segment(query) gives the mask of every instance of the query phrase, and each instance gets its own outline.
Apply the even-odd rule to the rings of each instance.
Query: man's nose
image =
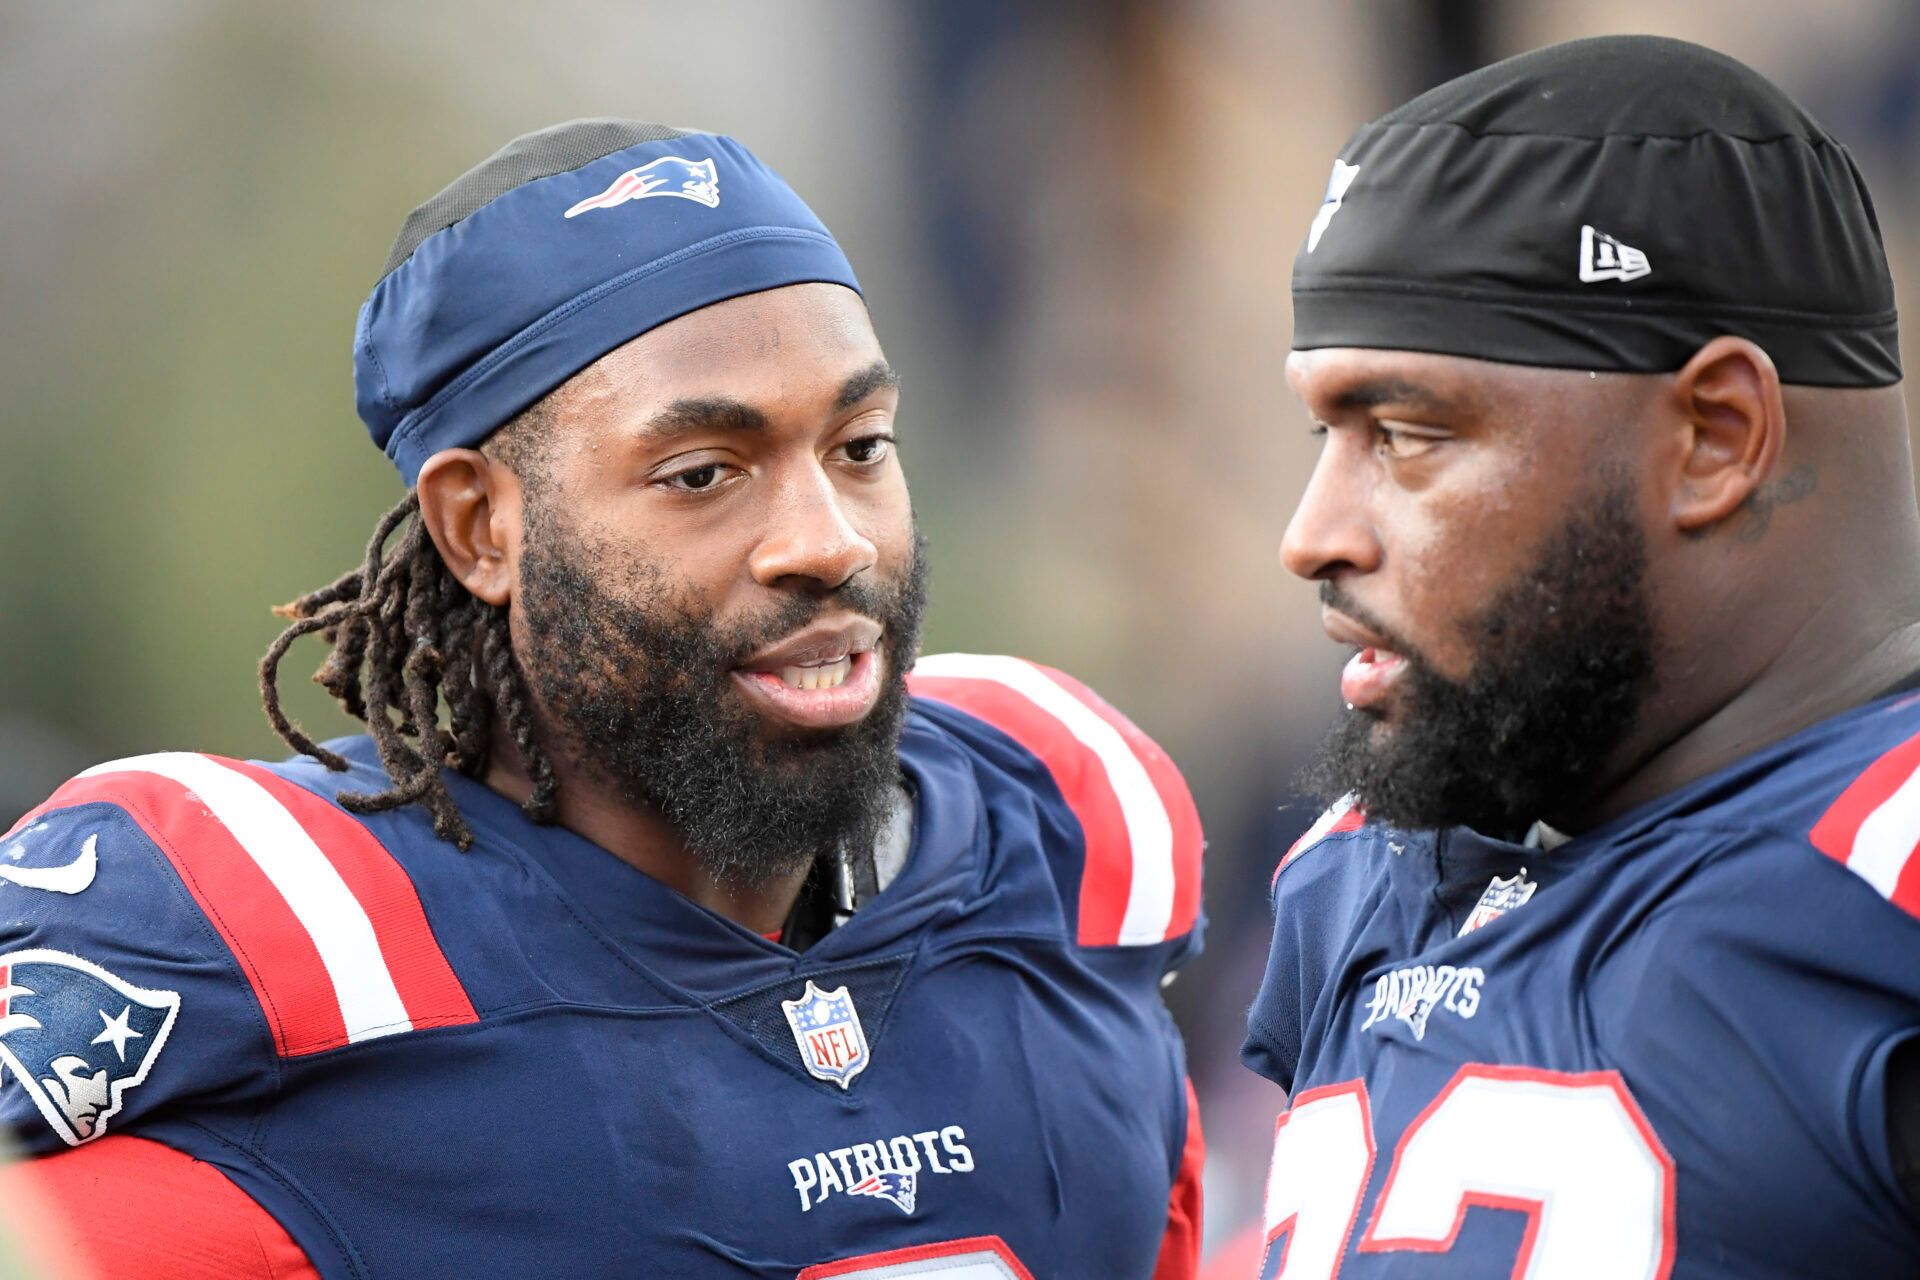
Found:
[[[877,547],[853,524],[841,495],[823,469],[813,465],[784,480],[771,498],[767,532],[751,556],[749,566],[756,581],[770,587],[795,578],[810,579],[831,591],[877,562]]]
[[[1328,440],[1281,541],[1281,560],[1288,571],[1307,580],[1322,580],[1338,576],[1344,570],[1372,573],[1381,563],[1381,549],[1368,504],[1369,481],[1364,460],[1355,443],[1337,437]]]

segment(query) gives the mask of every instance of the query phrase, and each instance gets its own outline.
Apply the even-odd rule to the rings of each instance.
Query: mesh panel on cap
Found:
[[[693,131],[650,123],[611,119],[585,119],[562,124],[517,138],[410,213],[394,242],[381,273],[382,279],[406,261],[424,240],[463,219],[501,195],[528,182],[577,169],[604,156],[639,144],[675,139]]]

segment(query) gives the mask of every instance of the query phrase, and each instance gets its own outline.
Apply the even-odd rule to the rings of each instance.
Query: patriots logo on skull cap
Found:
[[[1345,195],[1360,171],[1358,164],[1349,164],[1337,157],[1334,162],[1322,203],[1310,227],[1307,243],[1307,251],[1310,255],[1317,247],[1333,218],[1341,209]]]
[[[0,955],[0,1058],[62,1140],[74,1147],[104,1134],[108,1121],[123,1109],[127,1093],[145,1080],[165,1043],[179,1010],[179,993],[137,988],[89,961],[60,951],[33,949]]]
[[[574,204],[563,216],[568,219],[592,210],[611,208],[629,201],[655,197],[675,196],[695,201],[711,208],[719,207],[720,199],[717,171],[712,157],[696,162],[677,156],[666,156],[627,171],[614,180],[604,192]]]

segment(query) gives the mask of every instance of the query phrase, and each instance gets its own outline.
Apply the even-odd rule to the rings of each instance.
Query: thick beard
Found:
[[[592,567],[619,563],[613,554],[535,511],[527,527],[518,606],[523,614],[521,665],[540,710],[544,738],[576,767],[610,786],[628,803],[655,809],[674,827],[703,871],[732,884],[757,885],[791,874],[826,854],[870,849],[900,783],[897,747],[906,708],[906,671],[915,657],[926,596],[925,542],[916,529],[913,562],[896,581],[870,583],[863,574],[839,588],[791,596],[762,615],[721,624],[711,612],[675,595],[657,568],[646,564],[611,582],[596,576]],[[831,610],[861,614],[883,625],[881,693],[873,710],[857,724],[831,730],[780,729],[748,705],[730,673],[748,657]]]
[[[1654,625],[1645,579],[1647,555],[1629,484],[1616,478],[1604,489],[1590,514],[1576,517],[1548,540],[1534,564],[1466,623],[1463,632],[1477,657],[1465,681],[1449,681],[1413,652],[1395,646],[1409,666],[1399,681],[1399,714],[1392,726],[1370,711],[1350,710],[1336,726],[1302,781],[1327,802],[1350,792],[1372,820],[1409,830],[1465,826],[1495,838],[1516,839],[1544,815],[1578,809],[1591,798],[1607,762],[1628,737],[1654,684]],[[1370,626],[1328,583],[1322,597]]]

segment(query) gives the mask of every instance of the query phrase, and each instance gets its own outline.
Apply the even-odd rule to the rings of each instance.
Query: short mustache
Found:
[[[729,629],[734,642],[727,661],[735,667],[746,663],[756,654],[829,613],[852,614],[878,623],[884,628],[897,609],[896,595],[879,586],[849,584],[817,595],[798,596],[771,610],[763,617],[744,620]],[[890,639],[890,634],[883,634],[883,645]]]
[[[1407,659],[1417,659],[1419,655],[1396,631],[1344,592],[1333,581],[1323,580],[1319,586],[1319,600],[1322,606],[1343,614],[1381,637],[1392,651]]]

